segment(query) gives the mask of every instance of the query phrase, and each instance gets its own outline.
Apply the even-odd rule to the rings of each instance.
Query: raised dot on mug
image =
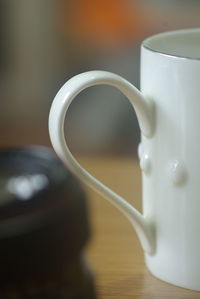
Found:
[[[143,154],[140,160],[140,166],[143,172],[146,172],[144,173],[149,174],[151,170],[151,162],[149,157],[148,154]]]
[[[181,161],[177,160],[175,160],[170,163],[170,177],[174,185],[179,186],[180,186],[186,183],[186,179],[187,175],[184,165]]]

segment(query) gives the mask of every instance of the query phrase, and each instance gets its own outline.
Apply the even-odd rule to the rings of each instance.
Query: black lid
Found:
[[[70,210],[76,203],[70,200],[70,197],[76,197],[81,194],[83,198],[85,196],[78,180],[73,177],[60,160],[59,160],[51,149],[45,147],[33,146],[23,148],[11,149],[0,151],[0,239],[5,233],[16,234],[19,227],[19,231],[23,230],[27,230],[40,222],[40,219],[59,209],[60,200],[63,201],[63,198],[59,198],[61,194],[65,193],[66,199],[65,205],[70,205]],[[7,226],[7,230],[3,229]]]
[[[51,150],[45,147],[38,147],[34,146],[34,147],[11,149],[0,151],[0,220],[24,214],[31,210],[39,208],[43,204],[52,200],[54,192],[58,192],[67,181],[71,175],[57,158]],[[70,189],[70,184],[66,186]]]
[[[89,227],[85,195],[79,181],[71,175],[71,174],[53,152],[50,148],[34,146],[30,147],[4,150],[0,152],[0,265],[1,263],[0,276],[9,277],[21,271],[26,275],[30,272],[38,273],[47,275],[53,269],[58,268],[65,262],[78,254],[85,244],[89,237]]]

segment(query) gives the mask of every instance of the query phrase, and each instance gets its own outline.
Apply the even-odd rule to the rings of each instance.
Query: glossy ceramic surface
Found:
[[[121,210],[129,219],[135,228],[144,250],[147,267],[156,277],[176,285],[200,291],[200,238],[199,234],[200,222],[199,214],[200,210],[199,189],[199,169],[200,135],[199,131],[200,119],[200,29],[191,29],[156,35],[144,41],[141,48],[141,92],[123,78],[111,73],[100,71],[92,71],[75,76],[64,85],[55,97],[50,113],[49,122],[50,135],[53,146],[57,153],[67,166],[83,181],[99,192]],[[97,180],[78,164],[70,152],[66,144],[64,134],[64,121],[66,112],[70,104],[79,92],[88,87],[97,84],[106,84],[114,86],[125,94],[135,109],[141,130],[141,143],[138,149],[143,181],[143,215],[122,198]]]

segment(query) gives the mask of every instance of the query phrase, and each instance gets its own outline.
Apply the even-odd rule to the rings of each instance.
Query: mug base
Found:
[[[200,285],[198,286],[193,284],[193,285],[186,282],[180,281],[176,281],[169,279],[163,275],[158,274],[151,269],[146,262],[146,266],[149,273],[157,279],[161,281],[174,286],[180,288],[193,291],[198,292],[200,291]]]

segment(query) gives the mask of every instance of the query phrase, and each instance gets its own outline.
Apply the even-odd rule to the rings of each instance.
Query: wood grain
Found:
[[[200,298],[200,292],[191,291],[171,285],[159,280],[151,275],[146,269],[144,264],[143,253],[135,233],[127,219],[114,207],[99,195],[87,188],[89,198],[91,221],[93,229],[93,236],[87,251],[88,260],[96,276],[96,282],[99,299],[147,299],[191,298]],[[131,158],[107,157],[83,157],[79,159],[81,163],[99,179],[124,197],[139,209],[141,208],[140,173],[137,161]]]

